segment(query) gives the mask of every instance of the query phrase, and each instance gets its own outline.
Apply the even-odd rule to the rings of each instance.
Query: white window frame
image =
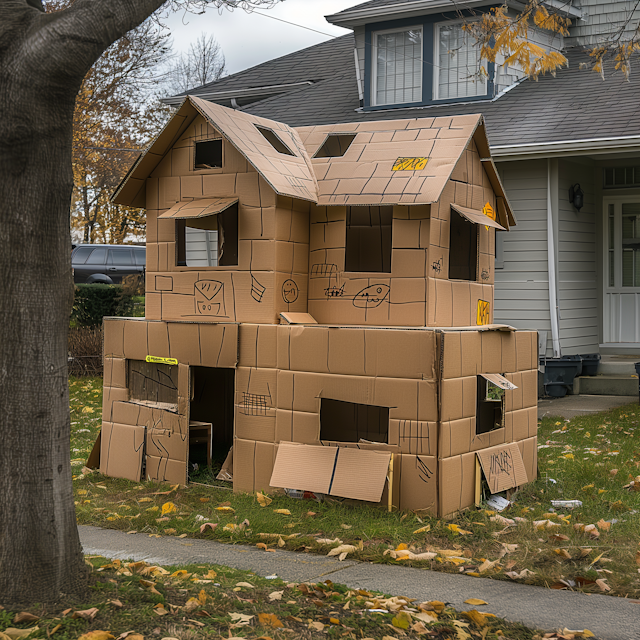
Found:
[[[401,28],[394,28],[372,32],[371,57],[371,106],[388,106],[398,104],[411,104],[417,101],[405,102],[390,102],[378,103],[376,99],[377,93],[377,39],[378,35],[382,35],[410,31],[420,31],[421,37],[422,49],[420,55],[421,64],[420,67],[420,88],[422,93],[424,90],[424,75],[423,70],[424,62],[423,58],[424,54],[424,30],[423,25],[417,25]],[[422,97],[421,99],[416,102],[422,102]]]
[[[465,19],[456,20],[434,23],[434,49],[433,58],[434,62],[433,67],[433,100],[466,100],[470,98],[479,98],[487,96],[489,89],[488,85],[489,81],[487,61],[482,59],[480,66],[485,69],[486,74],[485,89],[485,93],[478,96],[470,96],[451,98],[440,98],[439,93],[439,73],[440,69],[439,46],[440,39],[439,34],[440,28],[444,26],[454,26],[464,23]]]

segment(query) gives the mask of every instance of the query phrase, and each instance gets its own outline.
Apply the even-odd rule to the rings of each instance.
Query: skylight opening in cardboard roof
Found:
[[[312,157],[317,158],[342,157],[350,147],[356,136],[356,134],[329,134],[324,142]]]
[[[195,142],[195,153],[194,164],[196,169],[222,168],[223,160],[223,147],[222,138],[214,140]]]
[[[295,156],[296,154],[292,152],[278,136],[275,132],[271,130],[260,126],[256,125],[255,124],[256,128],[271,145],[275,150],[284,155]]]
[[[388,443],[389,417],[389,408],[371,405],[367,405],[324,398],[321,398],[320,407],[320,440],[325,441],[350,442],[359,442],[363,441],[381,443]]]
[[[458,280],[476,281],[477,277],[478,245],[478,230],[477,225],[471,222],[452,208],[450,219],[450,239],[449,262],[449,279]]]

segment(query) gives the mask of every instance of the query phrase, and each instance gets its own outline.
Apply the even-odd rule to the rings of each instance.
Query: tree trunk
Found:
[[[85,74],[104,49],[163,3],[159,0],[76,0],[71,9],[55,14],[42,14],[37,0],[2,0],[0,7],[0,229],[0,447],[0,603],[55,602],[64,594],[81,593],[86,582],[86,571],[76,525],[70,466],[70,427],[67,364],[67,331],[73,296],[71,273],[69,215],[72,190],[72,126],[75,96]]]

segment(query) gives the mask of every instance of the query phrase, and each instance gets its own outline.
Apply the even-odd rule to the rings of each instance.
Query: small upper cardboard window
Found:
[[[373,207],[356,207],[347,207],[345,266],[345,272],[391,272],[392,235],[393,206]]]
[[[478,247],[478,240],[477,225],[471,222],[452,208],[452,214],[450,218],[450,240],[449,263],[449,279],[475,281],[477,277]]]
[[[271,145],[275,150],[282,154],[292,156],[296,156],[273,131],[264,127],[258,126],[256,124],[256,128],[264,137]]]
[[[389,408],[335,400],[321,397],[320,408],[320,440],[325,441],[351,442],[370,441],[378,443],[388,443],[389,417]]]
[[[476,434],[486,433],[504,426],[505,402],[505,391],[518,388],[515,385],[500,374],[479,374],[477,378]]]
[[[342,157],[347,151],[356,137],[356,134],[329,134],[322,145],[319,148],[313,157],[317,158]]]
[[[197,142],[195,144],[195,160],[194,164],[196,169],[222,168],[223,158],[223,149],[222,138],[213,140]]]

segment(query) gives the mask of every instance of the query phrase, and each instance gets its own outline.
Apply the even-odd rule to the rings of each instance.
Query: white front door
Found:
[[[630,347],[640,346],[640,195],[605,198],[603,202],[604,220],[604,314],[603,333],[604,343]]]

